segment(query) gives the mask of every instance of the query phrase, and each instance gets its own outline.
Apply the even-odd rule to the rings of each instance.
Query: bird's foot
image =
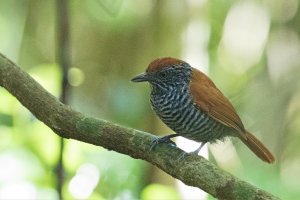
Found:
[[[191,156],[198,156],[199,153],[202,148],[205,144],[205,142],[202,142],[199,148],[198,148],[194,151],[187,153],[188,152],[183,152],[178,159],[180,161],[184,160],[186,157]]]
[[[176,143],[171,140],[168,135],[167,136],[161,137],[159,137],[153,140],[151,143],[150,151],[154,150],[157,145],[161,143],[168,143],[172,145],[172,146],[176,146]]]
[[[181,154],[178,159],[178,161],[181,161],[190,156],[198,156],[198,154],[197,149],[196,151],[190,152],[185,152],[181,153]]]
[[[188,155],[189,157],[189,153],[185,152],[183,152],[183,154],[182,152],[177,160],[179,161],[183,161]]]

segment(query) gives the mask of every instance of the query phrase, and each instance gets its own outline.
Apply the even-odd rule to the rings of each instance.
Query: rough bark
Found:
[[[201,156],[189,156],[184,159],[178,159],[184,151],[167,144],[161,144],[156,147],[155,150],[149,151],[151,142],[155,137],[154,135],[130,128],[124,127],[108,121],[91,117],[75,111],[60,102],[25,72],[0,53],[0,85],[6,89],[14,96],[41,121],[53,130],[57,134],[64,138],[73,139],[99,146],[127,155],[137,159],[141,159],[153,164],[167,173],[188,185],[200,188],[218,199],[240,199],[244,200],[271,199],[279,199],[267,192],[237,178],[227,172],[220,169]]]

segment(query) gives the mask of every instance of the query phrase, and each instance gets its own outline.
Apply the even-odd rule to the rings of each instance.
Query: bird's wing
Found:
[[[203,73],[198,70],[193,69],[192,78],[190,85],[190,90],[197,107],[206,113],[211,117],[223,124],[234,129],[238,132],[241,137],[245,138],[245,129],[243,124],[240,118],[237,114],[234,108],[230,102],[215,85],[210,78]]]

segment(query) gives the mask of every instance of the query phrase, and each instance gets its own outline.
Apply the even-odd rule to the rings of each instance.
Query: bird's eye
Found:
[[[164,71],[165,72],[161,72],[160,75],[163,79],[164,78],[167,76],[167,73]]]

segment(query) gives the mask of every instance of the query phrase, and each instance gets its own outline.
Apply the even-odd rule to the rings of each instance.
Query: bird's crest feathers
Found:
[[[185,62],[183,61],[175,58],[167,57],[163,57],[165,58],[160,58],[156,59],[150,63],[146,71],[147,72],[153,72],[158,71],[166,67],[170,66],[174,66],[179,65]]]

